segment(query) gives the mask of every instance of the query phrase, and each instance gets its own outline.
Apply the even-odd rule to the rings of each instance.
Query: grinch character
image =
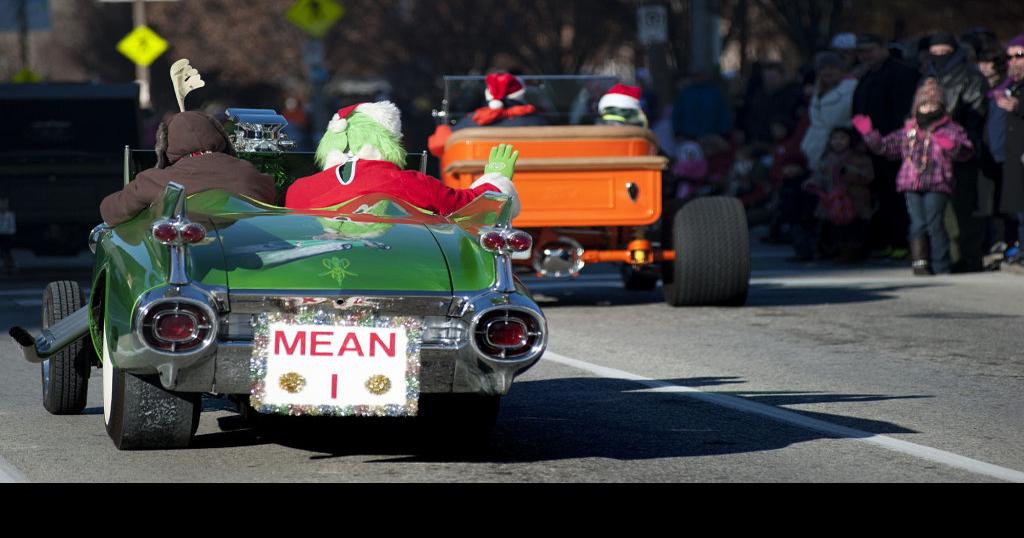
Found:
[[[401,122],[399,109],[391,102],[357,104],[340,110],[334,116],[318,147],[315,158],[322,171],[314,175],[298,179],[286,192],[285,206],[294,209],[318,209],[336,205],[366,194],[380,193],[404,200],[420,208],[442,215],[450,215],[486,192],[494,192],[512,196],[513,216],[519,212],[519,199],[511,179],[518,154],[509,144],[493,147],[484,174],[467,189],[451,189],[437,179],[415,171],[404,170],[407,155],[401,144]]]
[[[616,84],[599,100],[598,109],[601,116],[597,123],[607,125],[628,125],[648,128],[648,120],[641,106],[642,89],[639,87]]]

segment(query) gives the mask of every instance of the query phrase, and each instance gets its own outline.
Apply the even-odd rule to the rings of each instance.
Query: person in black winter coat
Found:
[[[953,120],[964,128],[975,147],[982,147],[987,109],[986,93],[990,90],[987,80],[970,61],[965,50],[961,48],[953,34],[939,33],[932,36],[929,42],[929,60],[926,67],[927,76],[936,78],[946,94],[947,106]],[[952,212],[947,212],[947,225],[950,236],[954,272],[982,271],[982,262],[985,222],[975,216],[978,210],[978,193],[977,188],[980,160],[977,156],[968,161],[954,164],[955,189],[951,201]]]
[[[1006,112],[1005,158],[1003,176],[1002,210],[1006,213],[1017,215],[1021,223],[1020,227],[1024,232],[1024,103],[1024,49],[1024,33],[1009,41],[1007,48],[1008,62],[1008,80],[1005,87],[996,88],[995,100],[998,107]],[[1020,239],[1024,242],[1024,234]]]
[[[909,115],[919,76],[917,71],[893,58],[881,38],[873,34],[858,35],[857,54],[860,65],[857,71],[861,76],[853,97],[852,114],[869,116],[878,131],[887,133],[900,129]],[[896,190],[896,179],[900,164],[877,156],[872,156],[875,178],[871,186],[872,198],[878,202],[878,209],[872,218],[870,230],[870,247],[891,251],[896,248],[906,251],[909,220],[904,200]]]

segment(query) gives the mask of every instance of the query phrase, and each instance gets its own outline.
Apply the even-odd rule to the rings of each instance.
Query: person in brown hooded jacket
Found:
[[[250,163],[238,158],[226,133],[214,118],[199,112],[188,111],[174,115],[167,123],[161,123],[156,141],[157,167],[141,172],[121,190],[105,197],[101,203],[100,212],[105,222],[112,227],[131,219],[160,198],[170,181],[184,185],[186,195],[212,189],[220,189],[270,204],[276,204],[278,196],[274,179],[260,172]]]

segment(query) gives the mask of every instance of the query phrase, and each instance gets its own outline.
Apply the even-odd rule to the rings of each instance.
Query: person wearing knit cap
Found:
[[[1003,176],[1002,209],[1004,213],[1017,215],[1020,223],[1020,239],[1024,242],[1024,105],[1021,104],[1024,99],[1024,33],[1012,39],[1007,43],[1006,50],[1008,70],[1006,84],[996,88],[994,97],[996,105],[1006,113],[1005,138],[1005,160],[1003,164]]]
[[[428,147],[431,153],[439,158],[443,156],[446,143],[454,131],[471,127],[498,127],[541,126],[548,125],[547,121],[539,112],[535,106],[526,102],[526,87],[523,79],[506,72],[497,72],[486,75],[484,97],[487,104],[462,118],[453,127],[446,123],[438,126],[428,140]]]
[[[967,53],[951,33],[935,33],[929,40],[929,59],[926,69],[927,76],[935,78],[945,93],[948,112],[953,120],[964,128],[976,148],[982,148],[987,111],[986,95],[989,89],[987,80],[970,62]],[[974,158],[954,164],[955,186],[951,201],[953,210],[947,220],[951,238],[952,257],[957,272],[979,271],[983,269],[983,247],[986,221],[976,216],[978,197],[978,180],[981,161],[977,152]]]
[[[363,103],[343,108],[334,115],[317,149],[315,158],[322,171],[314,175],[298,179],[286,192],[285,206],[294,209],[320,209],[337,205],[362,195],[380,193],[404,200],[420,208],[442,215],[448,215],[460,209],[484,193],[492,192],[510,195],[514,217],[519,212],[519,201],[515,187],[511,180],[518,154],[510,145],[500,145],[493,148],[483,176],[466,189],[454,189],[446,186],[437,179],[415,171],[404,170],[406,163],[406,152],[401,143],[402,134],[400,113],[394,103],[386,102]]]
[[[648,120],[641,107],[641,100],[642,88],[620,84],[616,84],[601,98],[598,104],[598,110],[600,115],[599,124],[612,125],[631,125],[648,128]]]
[[[839,55],[843,64],[843,69],[845,73],[849,73],[852,69],[856,62],[857,35],[851,33],[839,33],[832,37],[829,49]]]
[[[862,115],[855,116],[852,121],[871,151],[884,157],[902,162],[897,180],[897,191],[905,194],[907,212],[911,215],[910,240],[914,274],[920,275],[948,273],[952,269],[949,238],[944,222],[946,207],[954,190],[953,162],[970,159],[975,148],[964,129],[951,118],[947,110],[945,92],[935,79],[927,79],[915,93],[912,118],[903,127],[883,137],[873,125],[870,117]]]

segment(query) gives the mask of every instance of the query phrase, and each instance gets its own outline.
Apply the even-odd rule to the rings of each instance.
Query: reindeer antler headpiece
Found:
[[[198,70],[191,66],[188,59],[181,59],[172,64],[170,71],[170,77],[172,81],[180,111],[185,112],[185,98],[191,91],[205,86],[205,81],[202,80]]]

